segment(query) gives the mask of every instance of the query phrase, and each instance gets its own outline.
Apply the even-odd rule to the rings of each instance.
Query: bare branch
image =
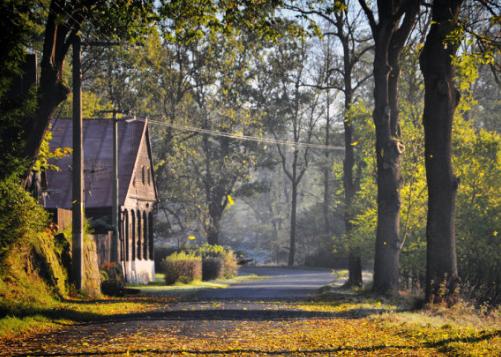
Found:
[[[358,0],[360,5],[362,8],[369,22],[370,27],[374,37],[375,37],[377,24],[375,20],[374,15],[372,11],[367,4],[365,0]]]

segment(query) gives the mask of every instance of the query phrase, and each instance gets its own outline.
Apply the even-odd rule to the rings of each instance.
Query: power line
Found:
[[[193,132],[205,135],[230,138],[231,139],[256,142],[266,144],[278,145],[296,147],[294,148],[300,147],[324,150],[344,151],[346,149],[342,146],[336,146],[303,142],[298,142],[283,140],[268,138],[264,138],[240,134],[233,134],[225,132],[213,130],[194,127],[178,125],[168,123],[156,120],[148,119],[148,123],[165,126],[176,130],[188,132]],[[136,119],[137,121],[146,122],[144,119]]]

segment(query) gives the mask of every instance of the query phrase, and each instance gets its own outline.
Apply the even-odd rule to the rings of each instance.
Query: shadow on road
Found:
[[[351,352],[357,354],[363,354],[369,352],[378,352],[391,355],[391,350],[401,350],[413,351],[419,348],[440,348],[451,343],[475,343],[501,336],[501,331],[491,333],[485,333],[477,337],[463,337],[449,338],[431,342],[415,345],[399,345],[383,344],[364,346],[352,346],[348,345],[329,348],[288,350],[288,349],[267,351],[259,349],[233,349],[229,350],[221,349],[206,350],[174,349],[149,349],[119,350],[97,351],[61,352],[55,353],[35,352],[29,354],[35,356],[51,356],[55,355],[62,356],[80,356],[120,354],[139,354],[176,355],[180,354],[203,355],[237,355],[245,354],[268,355],[322,355],[334,353]],[[25,354],[13,355],[20,356]]]

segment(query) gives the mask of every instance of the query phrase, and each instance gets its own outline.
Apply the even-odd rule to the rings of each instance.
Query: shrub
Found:
[[[202,259],[202,278],[204,281],[217,279],[223,277],[225,271],[224,260],[220,257],[207,257]]]
[[[236,276],[238,272],[238,263],[235,255],[233,251],[229,250],[227,250],[224,255],[223,257],[224,263],[224,277],[227,278],[232,278]]]
[[[120,263],[114,263],[110,262],[105,264],[102,268],[101,273],[101,289],[104,294],[111,295],[121,295],[125,286],[125,280],[122,267]]]
[[[169,247],[155,247],[154,262],[156,271],[161,271],[164,259],[173,253],[179,250],[175,249],[177,248]]]
[[[10,178],[0,182],[0,263],[13,244],[21,240],[29,239],[46,229],[49,221],[49,217],[47,213],[35,200],[27,191],[25,191],[15,178]]]
[[[196,249],[196,254],[202,257],[203,265],[203,274],[204,280],[211,280],[221,278],[233,278],[237,273],[238,269],[238,265],[236,257],[233,251],[222,246],[218,245],[213,245],[205,244]]]
[[[221,257],[225,254],[226,250],[223,246],[219,245],[211,245],[206,243],[196,249],[195,253],[203,258],[210,257]]]
[[[168,256],[162,263],[162,270],[165,275],[165,281],[168,286],[177,282],[184,283],[188,283],[201,280],[202,276],[202,261],[200,257],[191,253],[177,252]]]
[[[59,298],[65,298],[68,294],[68,275],[62,260],[65,242],[60,241],[54,237],[54,232],[49,226],[49,214],[23,188],[14,177],[0,181],[0,310],[10,311],[22,306],[32,306],[36,305],[47,306]]]

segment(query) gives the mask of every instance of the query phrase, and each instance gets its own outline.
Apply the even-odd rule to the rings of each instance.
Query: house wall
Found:
[[[122,217],[120,251],[120,258],[122,262],[127,281],[135,283],[143,283],[154,280],[155,274],[155,270],[153,260],[153,211],[156,200],[156,195],[153,175],[153,171],[145,134],[141,141],[136,162],[134,168],[122,211]]]
[[[124,207],[121,216],[121,240],[119,246],[119,256],[124,268],[124,271],[126,275],[127,281],[137,283],[145,283],[153,280],[155,275],[153,260],[153,217],[152,210],[153,206],[148,202],[143,202],[139,201],[132,207]]]
[[[127,196],[125,201],[124,206],[130,206],[137,202],[154,202],[156,198],[153,176],[152,164],[148,152],[146,140],[145,141],[146,136],[143,136],[138,152],[138,156],[135,164],[133,174],[130,182]]]

